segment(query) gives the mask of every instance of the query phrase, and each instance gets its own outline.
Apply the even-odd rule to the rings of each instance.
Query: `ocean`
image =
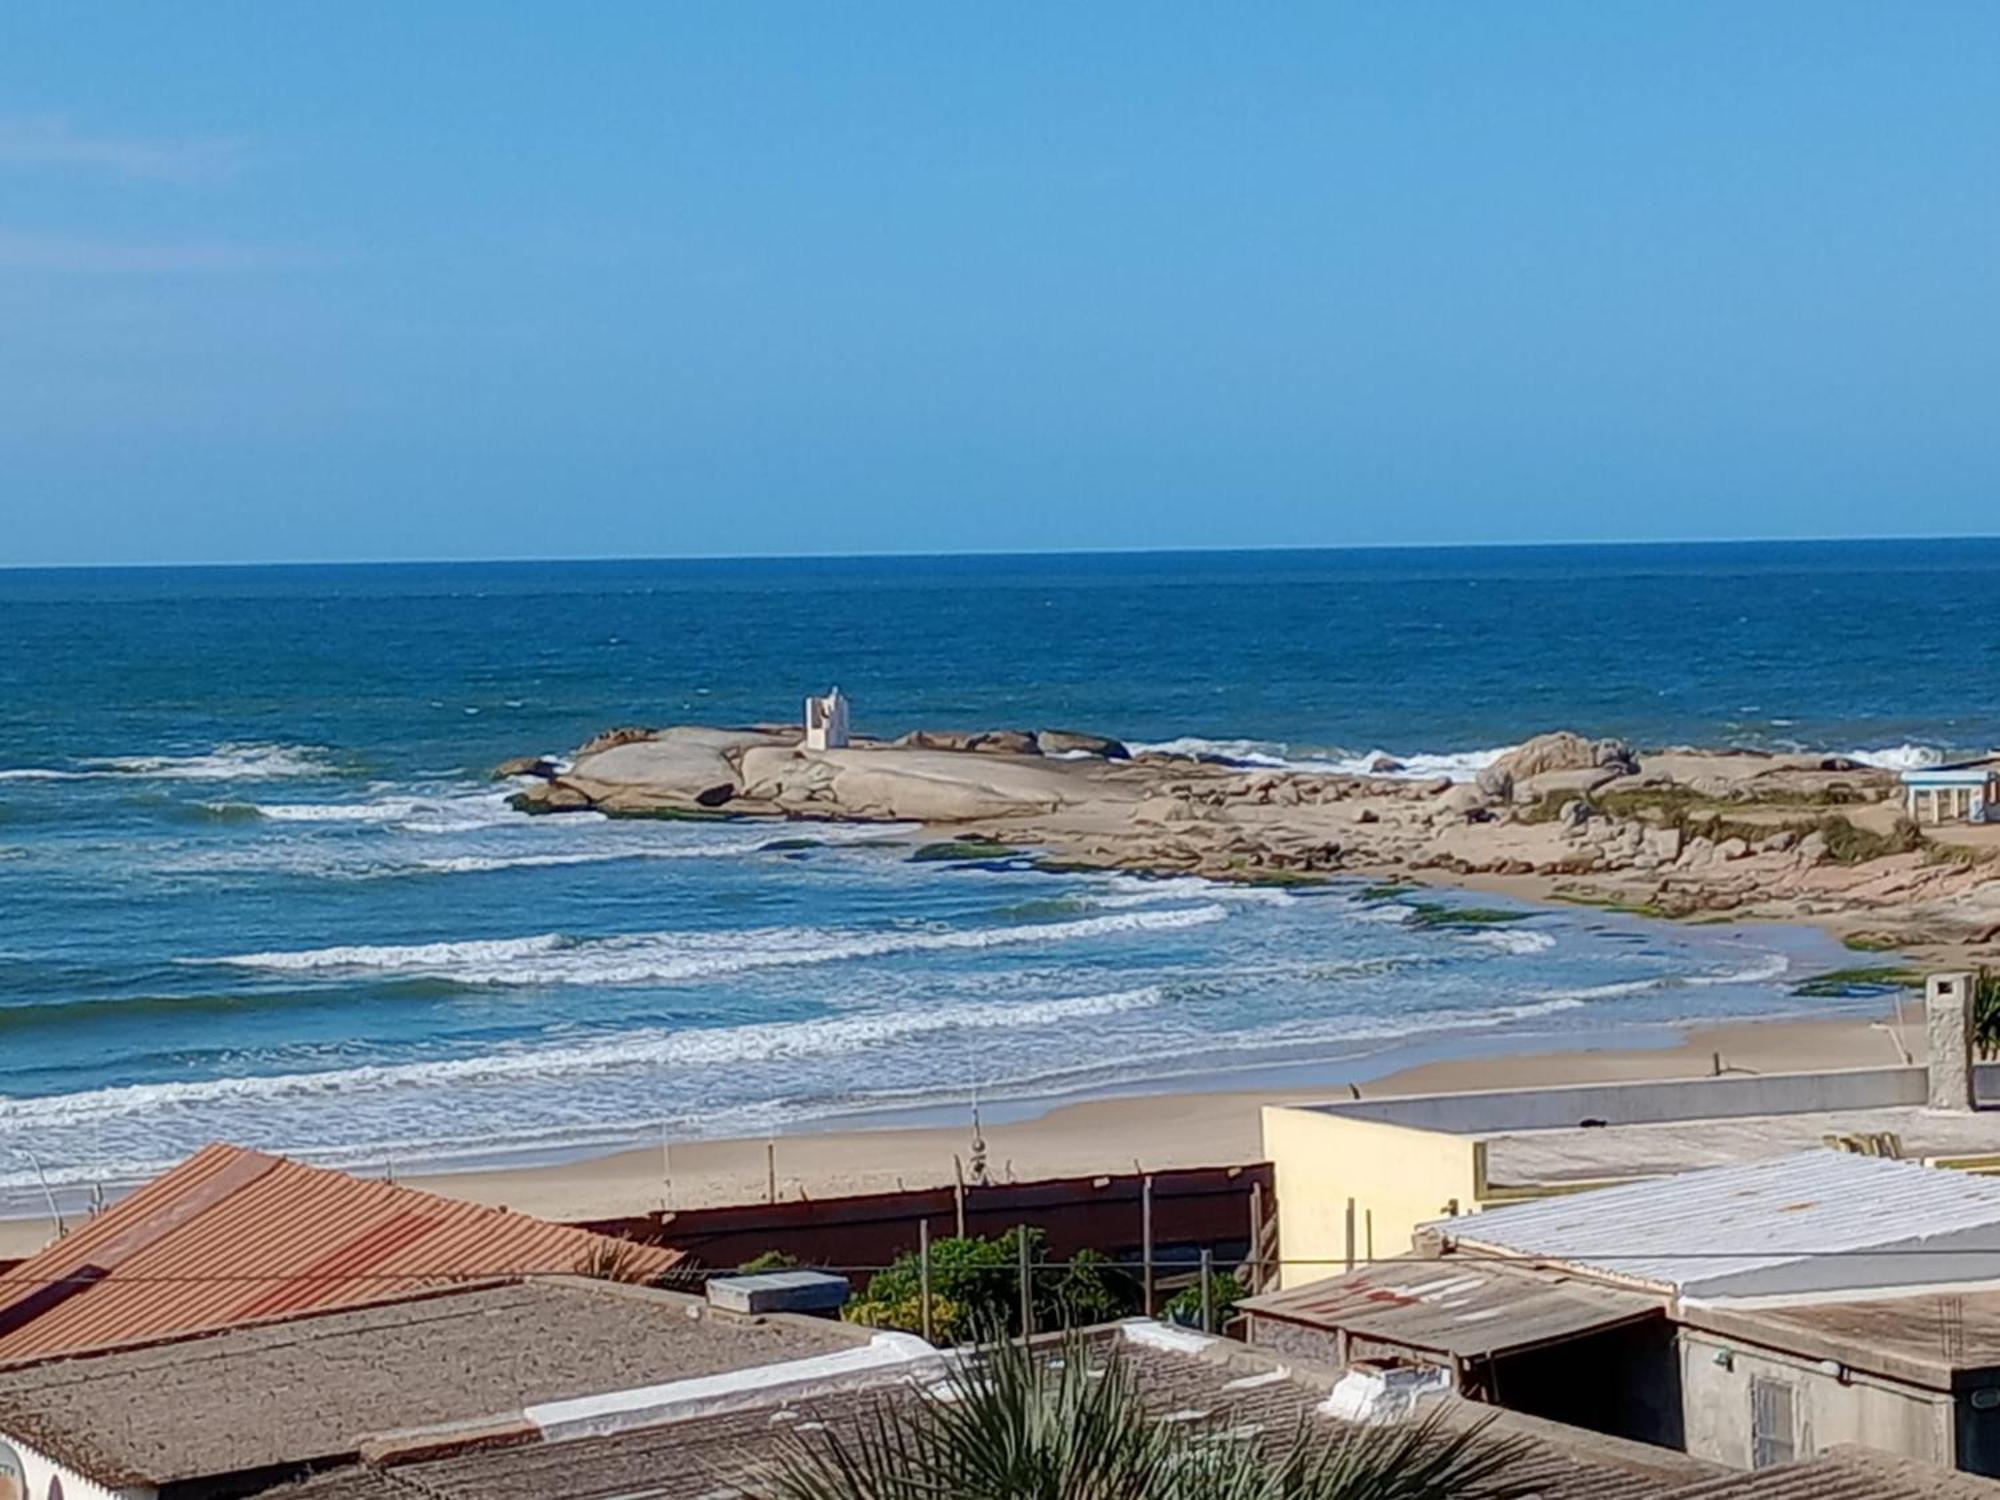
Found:
[[[1308,893],[912,862],[912,829],[523,817],[489,769],[510,755],[564,751],[610,725],[789,719],[805,693],[839,684],[870,734],[927,726],[1079,728],[1257,762],[1342,770],[1385,750],[1427,772],[1466,773],[1527,734],[1564,725],[1638,741],[1821,749],[1899,766],[2000,743],[2000,707],[1978,689],[2000,664],[2000,542],[1949,542],[0,572],[0,1210],[52,1185],[126,1182],[219,1138],[366,1168],[479,1161],[691,1136],[772,1131],[895,1111],[1300,1073],[1354,1076],[1443,1050],[1612,1042],[1689,1021],[1829,1012],[1790,986],[1842,952],[1817,934],[1767,927],[1670,926],[1586,909],[1526,910],[1511,922],[1451,925],[1359,880]]]

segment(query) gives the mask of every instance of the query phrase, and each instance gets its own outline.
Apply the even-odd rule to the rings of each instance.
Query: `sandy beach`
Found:
[[[1555,1084],[1709,1076],[1717,1068],[1775,1072],[1886,1066],[1923,1053],[1921,1021],[1888,1019],[1838,1019],[1750,1023],[1689,1030],[1672,1046],[1513,1053],[1427,1062],[1357,1086],[1366,1095],[1535,1087]],[[1259,1105],[1346,1096],[1345,1086],[1311,1086],[1149,1094],[1084,1100],[983,1127],[991,1169],[1002,1180],[1239,1163],[1260,1159]],[[761,1138],[698,1141],[623,1151],[561,1164],[410,1176],[404,1181],[442,1194],[564,1220],[642,1214],[668,1206],[689,1208],[762,1199],[767,1191],[767,1139]],[[776,1188],[783,1199],[826,1197],[948,1184],[970,1141],[967,1125],[801,1132],[775,1137]],[[0,1258],[31,1254],[51,1237],[48,1220],[0,1220]]]

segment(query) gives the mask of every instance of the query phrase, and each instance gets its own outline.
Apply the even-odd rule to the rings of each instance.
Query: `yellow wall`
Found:
[[[1451,1215],[1477,1213],[1484,1190],[1484,1142],[1472,1137],[1348,1118],[1298,1107],[1266,1106],[1261,1110],[1264,1154],[1274,1165],[1279,1224],[1280,1286],[1288,1288],[1341,1273],[1348,1267],[1347,1205],[1352,1198],[1355,1211],[1354,1255],[1374,1259],[1391,1257],[1411,1250],[1415,1226]]]

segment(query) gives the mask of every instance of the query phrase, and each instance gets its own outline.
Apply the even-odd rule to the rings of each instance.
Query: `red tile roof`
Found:
[[[0,1276],[0,1364],[146,1341],[158,1337],[393,1299],[429,1287],[539,1273],[576,1274],[598,1254],[618,1253],[631,1273],[653,1277],[681,1259],[679,1251],[631,1244],[575,1228],[218,1143],[208,1147],[57,1243]]]

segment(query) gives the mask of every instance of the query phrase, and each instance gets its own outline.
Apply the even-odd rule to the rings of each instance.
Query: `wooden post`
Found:
[[[1356,1202],[1351,1196],[1346,1202],[1345,1215],[1345,1252],[1346,1270],[1351,1272],[1355,1268],[1357,1243],[1356,1238]]]
[[[1204,1246],[1200,1258],[1200,1291],[1201,1325],[1203,1333],[1214,1333],[1212,1293],[1212,1250]]]
[[[921,1335],[926,1342],[934,1342],[931,1265],[930,1230],[927,1216],[919,1222],[920,1315]]]
[[[1365,1217],[1365,1253],[1366,1261],[1372,1265],[1375,1259],[1375,1253],[1373,1237],[1372,1208],[1364,1211]]]
[[[964,1239],[966,1235],[966,1185],[960,1158],[954,1153],[954,1175],[955,1234],[958,1238]]]
[[[1149,1175],[1142,1177],[1141,1190],[1142,1227],[1142,1257],[1143,1309],[1148,1319],[1155,1315],[1153,1206],[1152,1201],[1153,1178]]]
[[[775,1204],[776,1198],[775,1139],[767,1139],[767,1203]]]
[[[1023,1339],[1031,1337],[1034,1331],[1031,1284],[1030,1253],[1025,1224],[1017,1227],[1021,1329]]]
[[[1249,1284],[1252,1292],[1260,1292],[1264,1289],[1263,1242],[1263,1211],[1261,1182],[1252,1182],[1249,1198],[1249,1212],[1250,1226]]]

